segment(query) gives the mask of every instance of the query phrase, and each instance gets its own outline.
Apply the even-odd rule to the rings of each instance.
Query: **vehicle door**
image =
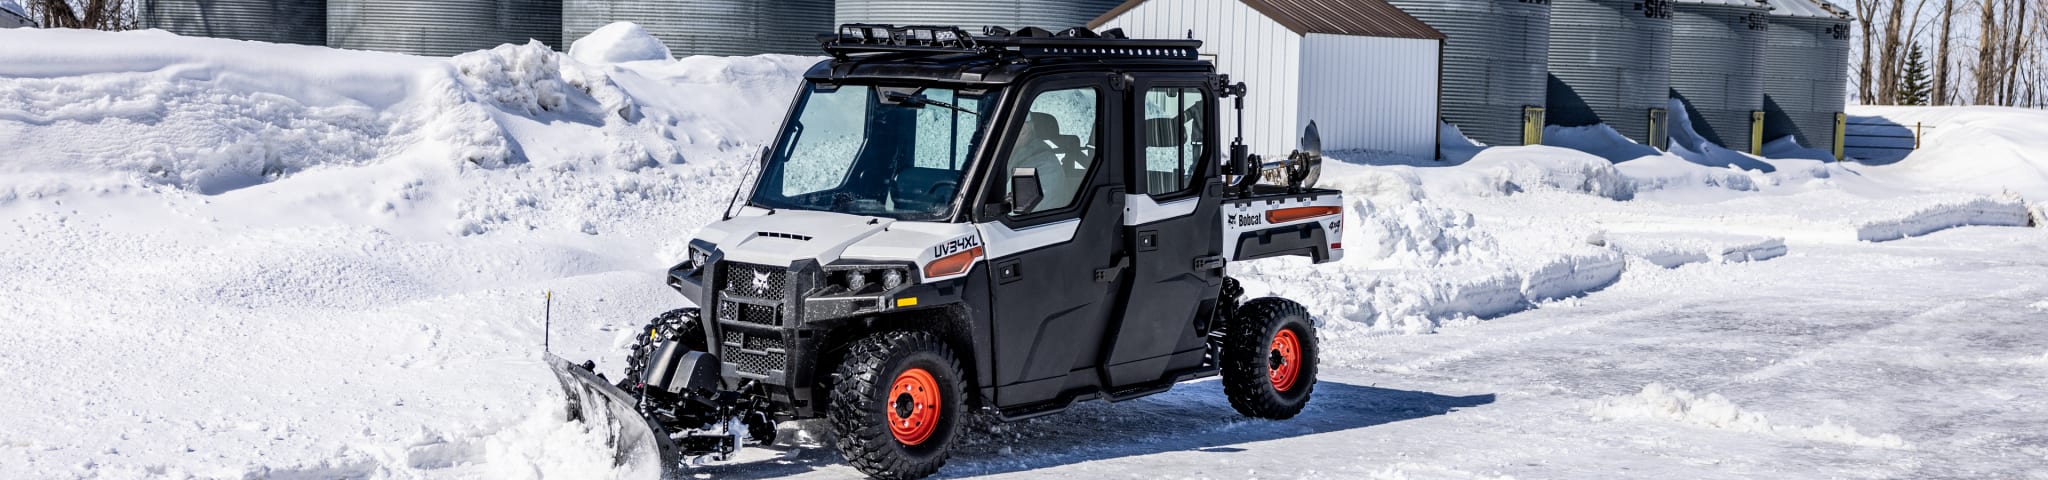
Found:
[[[1120,166],[1125,156],[1110,127],[1123,106],[1121,93],[1109,88],[1106,75],[1076,74],[1036,78],[1020,90],[989,165],[976,220],[988,251],[991,296],[992,376],[997,406],[1012,407],[1054,400],[1070,388],[1069,377],[1078,373],[1084,387],[1094,387],[1096,361],[1120,290],[1115,268],[1121,248],[1119,211],[1124,189]],[[1034,169],[1044,198],[1032,208],[1018,208],[1010,202],[1013,177],[1022,169]]]
[[[1222,246],[1219,196],[1222,186],[1216,176],[1217,160],[1213,93],[1208,89],[1207,74],[1163,74],[1137,77],[1129,99],[1132,113],[1121,127],[1132,133],[1125,165],[1127,191],[1122,226],[1131,264],[1121,306],[1103,362],[1105,382],[1112,389],[1155,383],[1202,367],[1206,338],[1222,279]]]

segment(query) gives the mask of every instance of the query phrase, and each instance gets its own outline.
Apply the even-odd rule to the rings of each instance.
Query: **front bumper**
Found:
[[[818,371],[820,360],[827,357],[831,330],[852,320],[891,311],[937,305],[934,298],[916,296],[930,287],[910,282],[896,288],[851,295],[819,295],[827,268],[809,259],[782,266],[725,261],[721,252],[707,248],[711,253],[703,266],[684,264],[670,270],[669,284],[702,307],[710,351],[735,368],[727,369],[726,384],[731,389],[750,381],[765,386],[770,399],[798,418],[812,418],[818,376],[830,373]]]

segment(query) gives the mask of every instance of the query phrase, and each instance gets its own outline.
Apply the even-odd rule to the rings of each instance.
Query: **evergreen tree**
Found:
[[[1905,70],[1900,78],[1897,92],[1896,105],[1929,105],[1930,81],[1927,64],[1921,46],[1916,42],[1912,42],[1909,48],[1905,64]]]

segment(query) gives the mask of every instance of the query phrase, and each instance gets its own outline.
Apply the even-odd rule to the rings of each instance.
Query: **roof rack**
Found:
[[[849,60],[852,55],[866,53],[891,53],[970,54],[1032,58],[1047,57],[1130,57],[1196,59],[1201,40],[1129,39],[1120,28],[1097,32],[1080,26],[1055,33],[1036,27],[1027,27],[1014,31],[1000,27],[985,27],[983,36],[974,36],[957,27],[927,26],[900,26],[877,24],[845,24],[834,34],[825,34],[818,37],[822,48],[838,60]]]

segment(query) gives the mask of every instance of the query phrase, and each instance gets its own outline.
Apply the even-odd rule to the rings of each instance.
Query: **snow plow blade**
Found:
[[[607,434],[608,442],[614,449],[614,459],[617,466],[634,465],[634,470],[666,472],[679,463],[679,455],[667,432],[657,424],[647,421],[638,411],[635,397],[611,384],[584,366],[575,364],[550,353],[544,357],[565,392],[568,419],[582,422]],[[646,470],[654,466],[659,470]]]

